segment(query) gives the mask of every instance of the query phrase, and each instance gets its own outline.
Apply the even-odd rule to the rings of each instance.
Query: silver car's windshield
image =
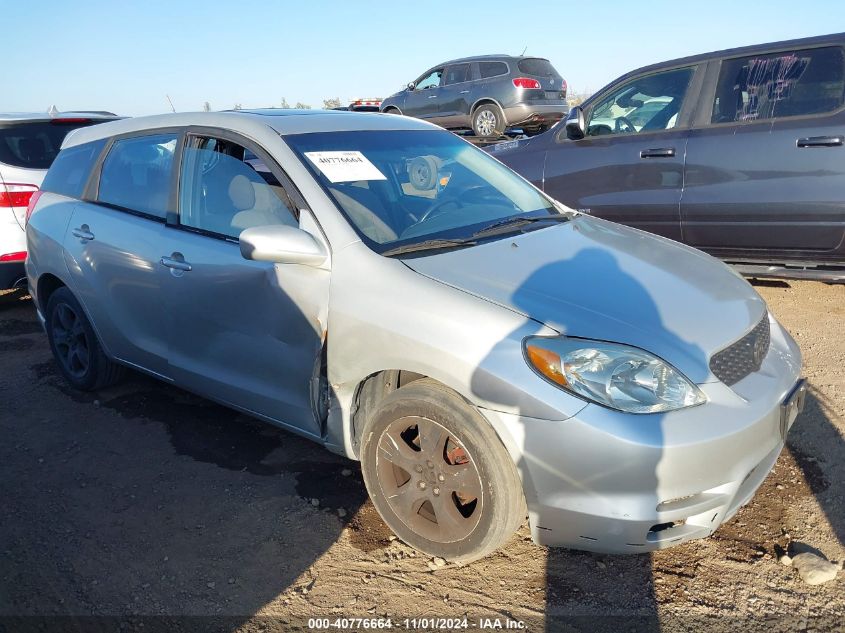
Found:
[[[434,240],[458,240],[471,238],[478,232],[507,218],[560,215],[553,202],[497,161],[449,132],[432,130],[401,131],[366,131],[315,133],[286,136],[286,141],[334,200],[365,242],[378,252],[394,251],[396,247]],[[543,223],[514,224],[520,230],[533,230]],[[498,230],[492,237],[500,237]]]

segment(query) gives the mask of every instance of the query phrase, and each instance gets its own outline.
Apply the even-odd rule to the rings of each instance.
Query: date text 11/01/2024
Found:
[[[523,630],[527,627],[523,621],[506,618],[480,618],[476,620],[472,620],[466,617],[452,618],[423,617],[419,618],[406,618],[395,620],[388,618],[344,618],[308,618],[308,628],[315,630],[366,630],[391,629],[395,628],[406,630],[465,630],[469,629],[486,630]]]

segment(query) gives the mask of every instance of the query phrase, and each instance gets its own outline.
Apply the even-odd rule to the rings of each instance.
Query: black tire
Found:
[[[481,558],[501,546],[519,526],[527,514],[521,483],[513,461],[494,430],[480,414],[453,391],[430,379],[420,379],[393,392],[382,401],[368,421],[363,431],[361,457],[363,477],[373,503],[388,527],[407,544],[427,554],[458,562],[467,562]],[[396,445],[396,440],[404,442],[404,447]],[[427,462],[430,455],[438,456]]]
[[[123,375],[123,367],[112,361],[106,356],[86,315],[78,301],[67,287],[61,287],[51,294],[45,316],[45,327],[52,352],[62,374],[73,388],[83,391],[94,391],[115,383]]]
[[[399,110],[395,108],[389,107],[384,110],[385,115],[386,114],[397,115],[401,114]]]
[[[473,111],[471,120],[473,133],[480,138],[495,138],[500,136],[504,133],[506,126],[504,116],[501,110],[498,106],[491,104],[485,104],[480,106]]]

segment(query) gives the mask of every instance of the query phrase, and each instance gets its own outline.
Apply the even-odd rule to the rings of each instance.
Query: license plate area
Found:
[[[780,408],[780,430],[782,438],[785,440],[790,429],[798,415],[803,411],[805,404],[807,392],[807,384],[805,379],[800,379],[782,402]]]

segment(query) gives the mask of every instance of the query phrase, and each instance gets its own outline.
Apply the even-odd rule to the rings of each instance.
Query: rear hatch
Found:
[[[15,223],[23,231],[26,209],[31,195],[40,188],[46,173],[59,151],[63,140],[69,132],[80,127],[84,127],[112,119],[92,117],[66,117],[59,116],[50,118],[0,121],[0,214],[12,213]],[[0,221],[4,226],[8,223],[5,217],[0,217]]]
[[[515,82],[522,78],[536,81],[539,87],[532,89],[525,89],[524,94],[525,100],[541,100],[546,101],[550,104],[565,104],[567,88],[566,82],[553,66],[549,60],[542,58],[527,57],[520,59],[517,63]],[[526,85],[530,85],[527,81]]]

